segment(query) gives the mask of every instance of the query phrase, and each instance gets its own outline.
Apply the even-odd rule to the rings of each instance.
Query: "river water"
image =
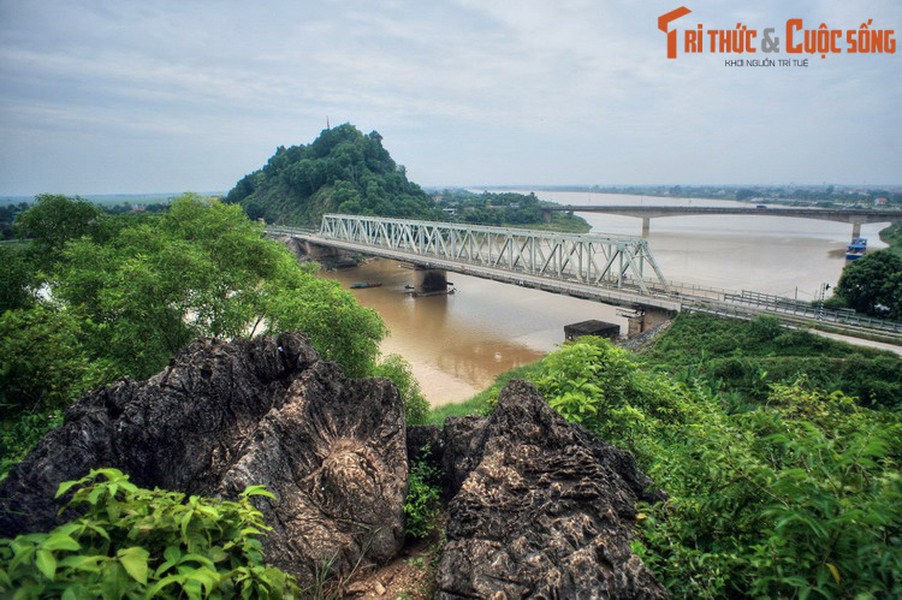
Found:
[[[452,273],[447,274],[455,291],[453,295],[411,298],[404,287],[412,282],[412,272],[395,261],[375,259],[357,268],[326,273],[347,287],[355,281],[382,282],[382,287],[352,290],[362,304],[377,310],[391,332],[381,345],[384,353],[398,353],[408,360],[427,398],[433,406],[465,400],[489,385],[499,373],[539,359],[562,341],[565,324],[591,319],[618,323],[625,332],[626,322],[615,307]],[[776,217],[763,212],[761,216],[692,216],[651,219],[648,243],[662,273],[669,280],[738,291],[745,289],[808,300],[815,299],[822,284],[835,284],[845,263],[844,252],[851,237],[851,225],[826,221]],[[539,198],[563,204],[735,206],[750,206],[732,201],[648,197],[580,192],[535,192]],[[597,233],[640,236],[641,219],[594,213],[581,213]],[[885,247],[876,234],[888,224],[863,225],[862,233],[871,249]]]

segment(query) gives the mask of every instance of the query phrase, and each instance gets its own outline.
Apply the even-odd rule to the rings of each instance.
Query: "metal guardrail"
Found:
[[[850,309],[828,309],[793,299],[770,295],[752,291],[744,290],[739,294],[725,294],[724,302],[762,308],[770,312],[800,316],[820,322],[847,325],[897,334],[902,334],[902,322],[879,319],[862,315]]]

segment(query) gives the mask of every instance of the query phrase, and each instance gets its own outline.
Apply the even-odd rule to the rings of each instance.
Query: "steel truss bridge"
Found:
[[[323,217],[320,235],[331,239],[385,248],[479,267],[486,266],[529,275],[546,277],[592,285],[605,285],[621,288],[628,284],[646,294],[651,293],[644,279],[648,268],[662,285],[665,281],[646,243],[642,238],[568,234],[481,226],[472,226],[434,222],[330,214]]]
[[[268,235],[293,237],[314,245],[408,262],[423,268],[451,271],[635,309],[645,312],[693,310],[744,318],[760,314],[771,314],[786,322],[804,326],[827,325],[853,335],[868,331],[902,345],[902,324],[871,319],[794,302],[789,306],[785,299],[749,292],[740,295],[727,291],[666,281],[656,263],[646,240],[638,237],[576,234],[351,215],[326,214],[318,232],[285,226],[267,226]]]

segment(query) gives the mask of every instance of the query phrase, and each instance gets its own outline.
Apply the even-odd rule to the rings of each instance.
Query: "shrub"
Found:
[[[534,380],[551,405],[571,421],[579,422],[613,444],[633,450],[640,465],[669,496],[665,502],[643,507],[641,536],[633,546],[674,597],[711,598],[736,597],[901,597],[902,585],[897,580],[902,568],[898,523],[902,521],[902,482],[897,461],[902,449],[902,423],[896,413],[873,411],[859,406],[857,399],[836,391],[828,393],[809,384],[804,378],[794,383],[764,385],[766,374],[741,360],[724,359],[723,366],[742,366],[745,391],[761,401],[733,400],[744,409],[726,413],[721,392],[702,379],[689,378],[680,386],[640,365],[625,352],[601,340],[581,339],[544,358]]]
[[[384,358],[374,369],[374,376],[388,378],[396,385],[404,401],[406,425],[420,425],[427,423],[429,412],[429,404],[420,389],[419,385],[412,372],[410,364],[401,356],[396,354],[391,354]]]
[[[15,598],[40,598],[45,597],[118,599],[123,597],[252,598],[291,598],[298,590],[293,578],[280,570],[263,564],[261,536],[268,528],[249,500],[253,497],[275,497],[260,486],[251,486],[241,493],[238,501],[218,501],[159,489],[147,490],[133,485],[127,476],[115,469],[98,469],[79,480],[60,484],[57,498],[72,493],[68,507],[84,512],[83,516],[45,533],[26,534],[0,542],[0,594],[15,592]]]
[[[424,460],[416,460],[411,465],[408,480],[408,490],[404,506],[406,521],[405,529],[408,536],[418,539],[426,538],[438,525],[440,490],[438,486],[438,471]],[[428,454],[428,448],[424,448],[422,454]]]

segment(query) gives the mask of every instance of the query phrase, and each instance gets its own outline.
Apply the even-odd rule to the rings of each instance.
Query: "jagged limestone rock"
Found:
[[[458,478],[463,475],[462,485],[450,503],[446,544],[437,573],[437,598],[667,598],[666,592],[629,547],[635,516],[635,501],[645,496],[650,481],[637,471],[632,455],[603,443],[580,426],[572,425],[553,411],[531,385],[515,380],[502,393],[495,411],[482,426],[476,419],[451,424],[465,433],[457,437],[446,431],[444,464],[456,466]],[[466,474],[459,472],[469,464],[473,468]]]
[[[254,499],[272,530],[263,541],[267,560],[308,582],[322,562],[332,562],[331,573],[340,576],[359,562],[384,562],[395,556],[403,541],[403,504],[407,482],[407,462],[402,398],[388,380],[348,380],[334,364],[322,361],[301,334],[228,342],[205,339],[192,342],[164,371],[144,382],[125,381],[84,397],[67,412],[64,425],[49,433],[0,486],[0,535],[47,530],[57,523],[54,496],[59,482],[80,478],[92,468],[111,465],[129,473],[135,484],[233,499],[246,485],[262,484],[278,497],[275,501],[260,497]]]

